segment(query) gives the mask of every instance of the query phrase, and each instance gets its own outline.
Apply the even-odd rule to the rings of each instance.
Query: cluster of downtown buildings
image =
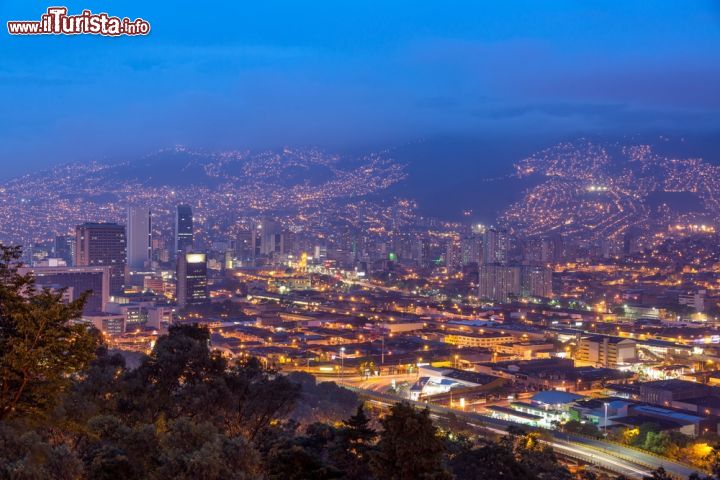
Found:
[[[212,347],[234,357],[252,355],[277,368],[340,376],[407,374],[415,377],[393,390],[398,396],[457,407],[462,398],[462,407],[514,422],[551,427],[554,421],[576,418],[601,426],[630,428],[633,422],[649,421],[693,435],[716,430],[720,416],[720,374],[713,366],[720,363],[720,335],[715,314],[720,282],[720,262],[714,230],[672,228],[650,248],[638,248],[629,234],[619,255],[573,244],[572,239],[557,236],[523,239],[505,229],[475,225],[452,229],[424,220],[381,241],[327,229],[309,240],[276,219],[255,219],[228,240],[220,228],[214,239],[189,205],[176,205],[171,235],[159,235],[150,208],[129,207],[125,223],[85,223],[75,226],[74,235],[56,237],[49,249],[31,248],[28,270],[34,272],[38,286],[62,290],[69,300],[92,290],[81,320],[102,330],[113,349],[144,351],[173,323],[202,323],[210,329]]]
[[[152,324],[157,329],[160,323],[172,323],[171,314],[175,309],[209,302],[208,267],[225,272],[237,268],[295,266],[309,259],[321,268],[329,263],[351,269],[358,275],[366,275],[372,270],[388,270],[409,261],[421,268],[434,268],[441,262],[449,273],[463,270],[469,265],[477,265],[477,280],[471,288],[475,297],[494,302],[503,302],[516,297],[552,298],[552,270],[546,265],[552,257],[547,252],[536,254],[536,261],[521,261],[511,256],[511,238],[507,230],[475,225],[459,240],[452,236],[446,243],[433,242],[425,238],[370,246],[375,252],[373,258],[362,261],[357,252],[328,247],[326,243],[311,244],[295,242],[293,233],[274,220],[261,219],[230,241],[215,241],[209,248],[197,249],[192,207],[183,203],[175,208],[172,239],[158,238],[151,209],[143,207],[128,207],[125,224],[102,222],[88,222],[76,225],[73,235],[60,235],[44,247],[36,245],[28,252],[29,266],[24,269],[35,274],[38,286],[65,290],[69,299],[76,299],[82,292],[91,291],[85,310],[87,317],[101,319],[96,322],[99,326],[114,322],[113,332],[124,331],[108,313],[118,313],[118,306],[132,303],[127,295],[151,291],[162,295],[153,302],[163,306]]]
[[[107,334],[125,333],[128,323],[145,323],[160,331],[171,323],[176,309],[195,304],[202,304],[208,301],[206,255],[193,249],[193,222],[191,206],[178,204],[175,218],[174,257],[176,264],[175,275],[158,273],[152,268],[153,256],[153,237],[152,214],[150,209],[134,207],[128,209],[126,226],[115,223],[84,223],[75,227],[75,236],[57,236],[47,257],[21,269],[34,274],[37,287],[62,290],[69,300],[77,299],[83,293],[90,292],[83,313],[83,319]],[[151,290],[154,288],[163,293],[167,291],[168,295],[141,302],[141,307],[133,308],[131,294]]]

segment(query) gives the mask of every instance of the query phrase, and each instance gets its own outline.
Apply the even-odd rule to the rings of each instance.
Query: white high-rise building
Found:
[[[127,263],[131,270],[135,271],[144,269],[151,259],[152,247],[152,225],[151,212],[148,208],[142,207],[129,207],[127,217]]]

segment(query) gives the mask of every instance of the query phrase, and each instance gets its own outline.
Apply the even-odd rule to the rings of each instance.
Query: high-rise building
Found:
[[[141,270],[147,266],[151,260],[152,248],[152,237],[151,212],[148,208],[140,207],[129,207],[127,214],[127,262],[130,269],[134,271]]]
[[[502,265],[507,263],[510,249],[510,236],[508,231],[504,229],[498,229],[493,227],[485,230],[483,238],[483,262],[487,264],[500,264]]]
[[[548,298],[552,297],[552,272],[550,269],[540,266],[525,265],[521,267],[521,290],[520,294],[525,297],[535,297]]]
[[[111,271],[109,266],[74,267],[62,266],[50,266],[48,267],[26,267],[19,270],[21,274],[32,272],[35,278],[35,283],[38,288],[48,288],[52,290],[66,289],[66,294],[69,301],[77,300],[83,293],[90,292],[83,310],[83,314],[94,314],[104,311],[109,300]]]
[[[126,253],[127,249],[125,226],[112,223],[86,223],[76,227],[76,247],[75,264],[82,267],[97,266],[103,266],[110,267],[110,295],[123,292],[125,281]]]
[[[564,241],[562,236],[558,234],[549,237],[552,261],[561,261],[565,256],[565,248]]]
[[[420,267],[429,267],[433,262],[432,255],[431,240],[427,238],[416,238],[411,245],[411,256]]]
[[[548,298],[552,296],[552,270],[541,266],[517,265],[504,265],[495,264],[479,266],[479,297],[498,302],[506,302],[511,296],[534,297]]]
[[[525,248],[524,255],[525,261],[534,264],[547,264],[553,262],[555,259],[555,250],[553,238],[543,237],[531,237],[525,243]]]
[[[464,265],[462,255],[462,246],[460,240],[457,238],[452,238],[448,240],[446,245],[445,260],[445,264],[449,272],[454,272],[459,270]]]
[[[55,237],[53,252],[54,258],[58,258],[64,260],[67,265],[74,265],[73,256],[74,258],[74,248],[75,238],[65,235],[61,235]]]
[[[284,253],[284,236],[280,224],[270,220],[262,220],[255,225],[252,232],[251,241],[251,248],[255,259],[262,257],[269,257],[273,255],[280,255]]]
[[[640,229],[634,226],[627,231],[623,237],[623,253],[626,255],[630,255],[641,251],[641,233]]]
[[[242,265],[248,265],[253,260],[252,239],[252,232],[247,230],[243,230],[238,233],[237,239],[234,246],[236,258],[240,261]]]
[[[466,236],[461,239],[462,263],[464,265],[475,264],[479,264],[483,263],[482,259],[483,253],[482,235],[473,233],[467,236]]]
[[[199,305],[208,302],[207,279],[207,259],[205,253],[199,253],[185,252],[179,256],[177,270],[177,285],[176,294],[179,307],[183,308],[189,305]]]
[[[507,301],[509,297],[519,295],[521,291],[521,272],[519,266],[509,266],[493,264],[479,266],[479,290],[478,295],[481,299],[485,299],[499,302],[503,302]]]
[[[177,205],[175,224],[175,251],[178,258],[180,258],[182,253],[192,249],[193,245],[193,221],[192,210],[189,204]]]

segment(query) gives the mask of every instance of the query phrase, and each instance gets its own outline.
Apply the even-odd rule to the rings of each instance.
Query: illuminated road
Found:
[[[556,439],[549,441],[540,439],[540,441],[549,445],[555,450],[556,454],[578,460],[584,463],[593,464],[612,472],[621,474],[631,478],[641,478],[650,475],[650,469],[645,467],[640,467],[633,463],[626,460],[605,455],[600,452],[595,452],[589,451],[586,447],[574,445],[572,443]],[[506,430],[494,428],[490,426],[467,423],[473,427],[491,431],[498,434],[504,435],[508,434]]]
[[[386,393],[392,385],[394,380],[398,385],[404,382],[412,384],[419,378],[415,372],[410,374],[399,374],[365,377],[357,376],[359,375],[347,376],[341,379],[337,376],[330,376],[316,375],[317,382],[330,381],[364,391],[370,391],[381,394]]]
[[[376,289],[387,293],[391,292],[400,293],[407,295],[415,295],[412,291],[402,289],[394,286],[388,287],[371,282],[367,281],[359,280],[352,280],[341,277],[335,277],[343,283],[355,286],[359,286],[370,289]]]
[[[650,471],[661,466],[669,473],[681,479],[685,479],[697,470],[690,467],[629,448],[622,446],[578,436],[550,430],[542,430],[554,438],[544,441],[555,449],[558,454],[586,463],[596,465],[609,471],[624,475],[630,478],[642,478],[650,473]],[[435,405],[416,402],[409,402],[421,407],[427,407],[434,418],[447,419],[450,413],[457,418],[463,419],[473,428],[488,430],[498,434],[506,434],[507,427],[515,426],[527,429],[527,426],[478,414],[453,410]],[[400,400],[393,396],[351,386],[346,384],[345,387],[354,391],[360,396],[374,403],[387,407]]]

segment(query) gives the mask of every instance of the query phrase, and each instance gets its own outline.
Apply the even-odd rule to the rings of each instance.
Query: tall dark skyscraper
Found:
[[[208,300],[207,281],[207,261],[205,253],[192,253],[184,252],[178,256],[177,275],[177,287],[176,292],[178,304],[181,308],[191,305],[205,304]]]
[[[187,251],[189,247],[192,250],[193,242],[193,223],[192,210],[190,206],[184,204],[177,206],[175,225],[175,249],[176,255],[180,258],[180,254]]]
[[[72,266],[74,263],[73,259],[74,255],[74,245],[75,239],[69,236],[62,235],[60,236],[56,236],[55,238],[53,250],[53,256],[60,259],[64,260],[68,266]]]
[[[254,256],[252,244],[252,231],[240,231],[238,234],[235,244],[235,252],[237,259],[245,265],[246,265],[253,260]]]
[[[77,266],[105,266],[110,267],[110,295],[122,293],[125,281],[126,253],[127,247],[125,226],[112,223],[86,223],[76,227],[76,249],[75,262]]]
[[[142,270],[151,259],[152,247],[152,241],[151,212],[148,208],[140,207],[128,207],[127,224],[127,262],[130,268],[135,271]]]

